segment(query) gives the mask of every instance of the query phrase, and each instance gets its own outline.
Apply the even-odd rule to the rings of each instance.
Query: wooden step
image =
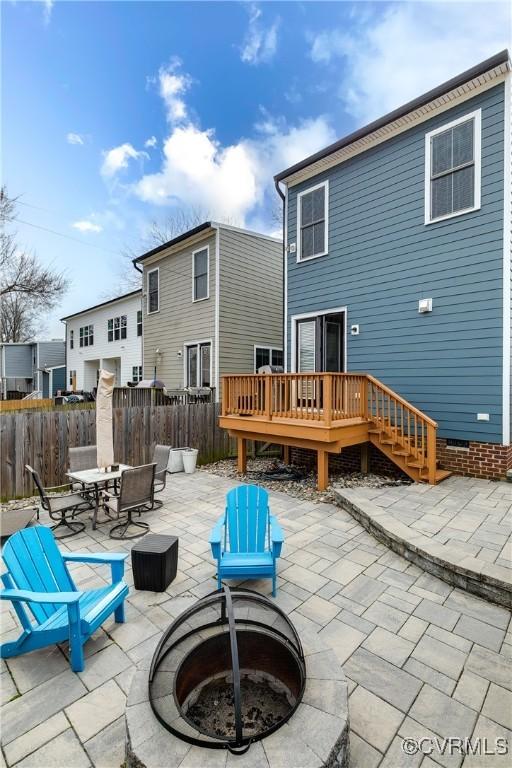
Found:
[[[421,470],[425,468],[424,462],[417,460],[413,460],[411,461],[407,461],[407,464],[409,467],[416,468]]]
[[[436,483],[440,482],[453,474],[451,471],[441,469],[437,468],[436,470],[435,479]],[[420,471],[420,478],[424,480],[428,478],[428,473],[427,468]]]
[[[380,439],[379,437],[379,442],[384,445],[395,445],[395,440],[391,438],[387,437],[381,437]]]
[[[411,455],[409,451],[405,448],[399,446],[399,448],[392,448],[392,452],[394,455],[406,457]]]

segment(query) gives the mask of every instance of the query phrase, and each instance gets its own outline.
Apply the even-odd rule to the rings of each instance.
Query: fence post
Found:
[[[368,381],[365,375],[362,379],[361,384],[360,396],[361,400],[360,406],[361,406],[361,415],[364,419],[368,419]]]
[[[221,397],[222,409],[221,413],[225,417],[228,411],[229,403],[230,392],[229,385],[229,379],[226,377],[222,377],[222,388]]]

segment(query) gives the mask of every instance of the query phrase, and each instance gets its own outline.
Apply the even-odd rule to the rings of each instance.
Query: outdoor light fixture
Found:
[[[427,298],[423,299],[420,299],[418,305],[418,312],[421,313],[425,313],[432,312],[432,298]]]

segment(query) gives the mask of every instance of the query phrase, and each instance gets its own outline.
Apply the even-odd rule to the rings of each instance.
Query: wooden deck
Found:
[[[301,374],[263,374],[224,376],[222,380],[222,408],[219,424],[238,440],[238,467],[240,472],[246,472],[246,440],[264,441],[315,450],[318,458],[318,487],[323,490],[328,484],[328,455],[351,445],[372,443],[413,479],[434,484],[449,474],[437,469],[436,450],[436,422],[369,374],[325,373]],[[362,450],[362,470],[367,472],[367,450]]]

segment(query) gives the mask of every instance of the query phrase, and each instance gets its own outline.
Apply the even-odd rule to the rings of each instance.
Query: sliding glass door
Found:
[[[341,372],[345,369],[344,352],[344,313],[331,313],[309,318],[296,320],[296,348],[295,353],[296,371],[304,373],[313,372]]]
[[[211,343],[209,342],[186,345],[186,386],[197,387],[211,387]]]

